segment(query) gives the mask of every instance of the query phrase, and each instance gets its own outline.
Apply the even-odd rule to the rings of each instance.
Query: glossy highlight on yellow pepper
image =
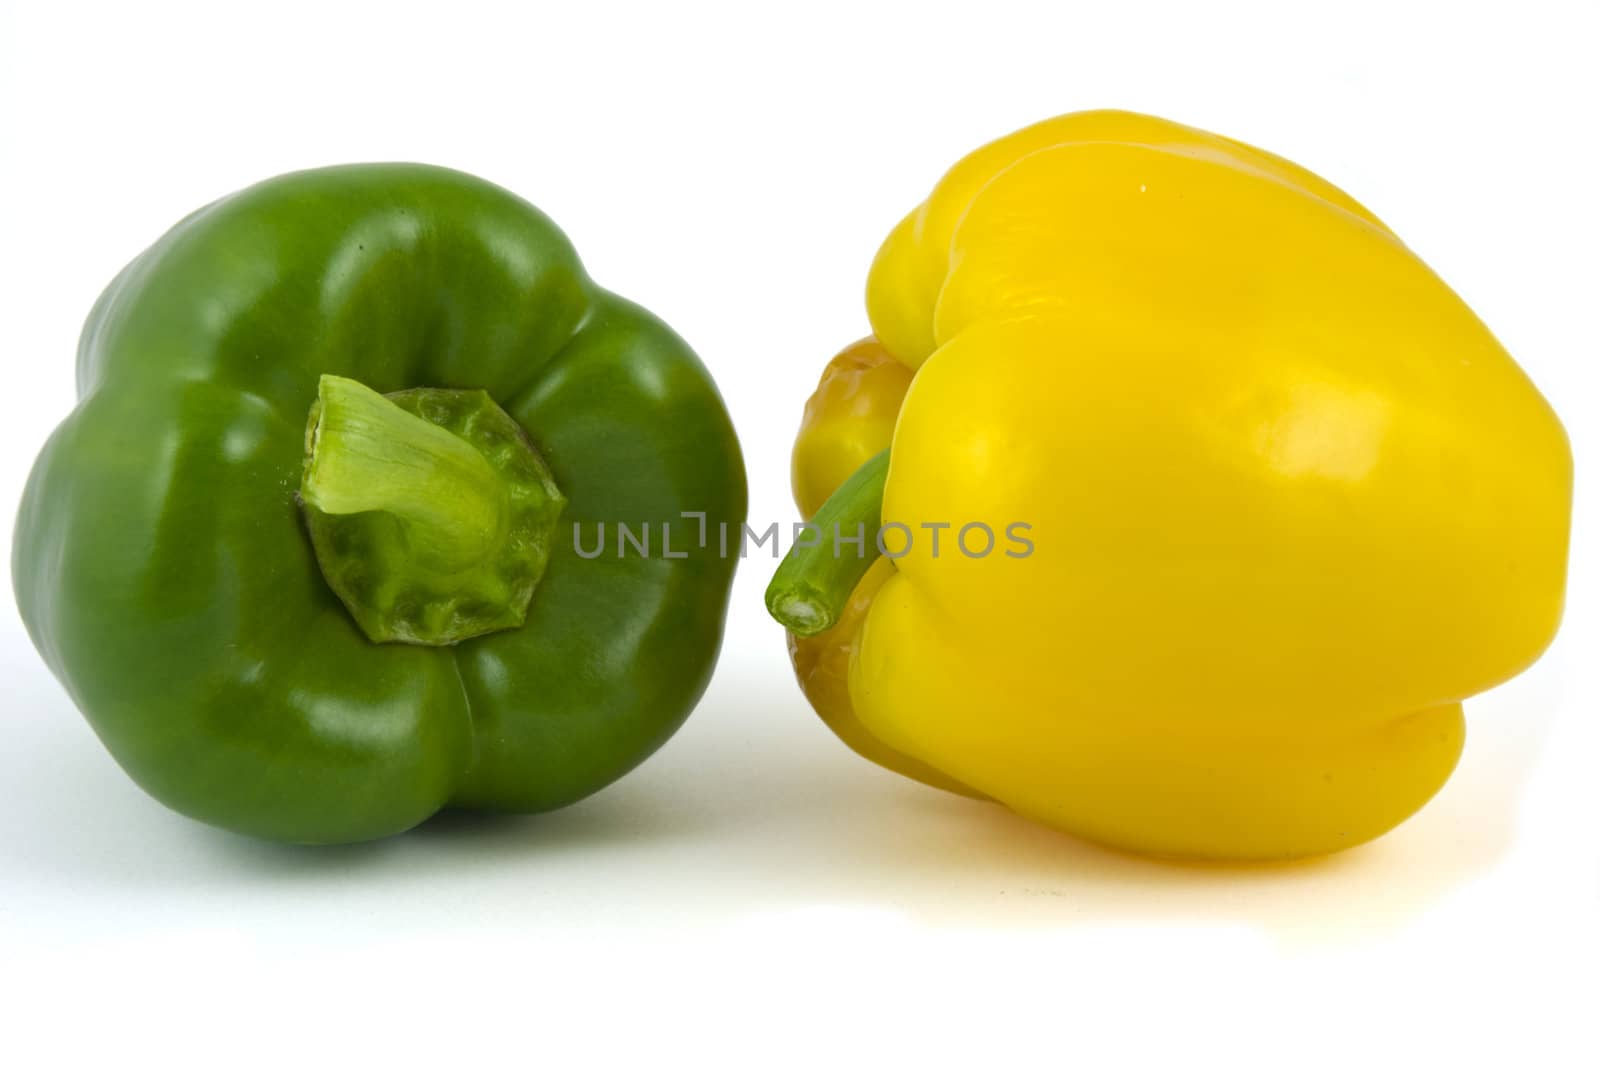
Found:
[[[983,147],[957,164],[889,236],[872,266],[866,299],[874,335],[834,358],[809,404],[794,454],[795,498],[809,517],[859,468],[888,448],[882,524],[1029,525],[1033,554],[971,556],[915,539],[902,557],[878,559],[853,591],[833,592],[833,627],[789,642],[801,684],[824,720],[858,753],[918,780],[994,800],[1043,823],[1122,849],[1168,857],[1256,860],[1327,854],[1378,837],[1421,807],[1452,773],[1464,740],[1461,701],[1524,670],[1553,639],[1563,607],[1572,478],[1570,447],[1556,414],[1485,326],[1386,226],[1342,191],[1288,161],[1223,137],[1131,112],[1083,112],[1045,121]],[[793,578],[821,548],[790,555],[769,593],[769,607],[816,595]]]

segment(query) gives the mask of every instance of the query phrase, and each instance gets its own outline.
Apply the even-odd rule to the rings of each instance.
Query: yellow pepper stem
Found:
[[[802,544],[798,539],[778,568],[764,597],[769,613],[796,636],[813,636],[835,626],[856,585],[882,553],[878,542],[883,495],[889,463],[889,449],[864,462],[826,501],[810,522],[819,538]]]

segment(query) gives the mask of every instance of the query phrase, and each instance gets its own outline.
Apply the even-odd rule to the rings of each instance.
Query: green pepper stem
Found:
[[[504,530],[508,496],[504,483],[481,453],[457,435],[406,411],[358,381],[325,374],[320,378],[317,407],[307,431],[308,461],[300,490],[305,501],[326,514],[341,515],[380,511],[399,519],[410,547],[418,557],[444,572],[461,569],[479,562],[496,548]]]
[[[883,496],[890,457],[887,449],[867,461],[841,485],[810,520],[819,538],[803,543],[796,541],[779,567],[766,591],[765,600],[769,613],[795,635],[813,636],[835,626],[855,587],[881,554],[878,542]]]

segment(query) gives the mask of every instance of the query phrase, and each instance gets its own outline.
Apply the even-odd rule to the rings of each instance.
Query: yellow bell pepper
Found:
[[[1229,139],[1136,113],[1092,112],[1059,117],[1016,132],[965,157],[888,237],[870,272],[866,302],[875,336],[834,358],[809,404],[794,453],[794,494],[822,538],[798,542],[768,589],[768,609],[789,628],[795,668],[808,698],[838,736],[869,759],[925,782],[993,800],[1056,828],[1137,853],[1205,859],[1281,859],[1333,852],[1378,837],[1421,807],[1451,774],[1464,740],[1461,702],[1532,664],[1554,636],[1563,607],[1572,478],[1571,450],[1556,414],[1484,325],[1391,231],[1345,193],[1290,162]]]

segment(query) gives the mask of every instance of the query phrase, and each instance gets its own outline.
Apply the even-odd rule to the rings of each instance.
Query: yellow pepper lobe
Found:
[[[895,360],[875,338],[868,338],[849,345],[829,362],[812,397],[806,403],[801,429],[793,450],[791,472],[793,493],[803,515],[809,519],[858,468],[889,445],[900,406],[912,379],[913,371]]]
[[[876,339],[868,338],[849,345],[828,363],[806,408],[792,457],[793,493],[804,517],[811,519],[829,496],[861,467],[888,447],[904,395],[912,380],[912,371],[895,361]],[[966,795],[978,794],[921,762],[894,751],[864,729],[855,716],[848,693],[847,678],[853,640],[879,586],[894,572],[890,561],[880,558],[857,584],[834,627],[813,636],[788,635],[789,652],[800,687],[827,726],[854,751],[881,766],[930,785]]]
[[[881,517],[886,525],[952,524],[938,555],[925,537],[880,572],[866,610],[840,622],[848,689],[812,693],[884,747],[1044,823],[1126,849],[1167,856],[1266,860],[1328,853],[1374,838],[1415,812],[1450,775],[1463,741],[1460,701],[1518,674],[1550,643],[1561,616],[1570,518],[1571,453],[1557,416],[1484,325],[1410,250],[1348,195],[1291,163],[1227,139],[1131,113],[1086,113],[1044,122],[987,146],[958,164],[883,245],[869,277],[868,310],[883,350],[914,375],[887,439],[862,431],[864,457],[893,442]],[[999,534],[1022,522],[1035,549],[1023,557],[955,553],[955,529],[977,521]],[[796,486],[811,499],[844,478],[796,444]],[[847,442],[858,422],[839,406],[806,421]]]

